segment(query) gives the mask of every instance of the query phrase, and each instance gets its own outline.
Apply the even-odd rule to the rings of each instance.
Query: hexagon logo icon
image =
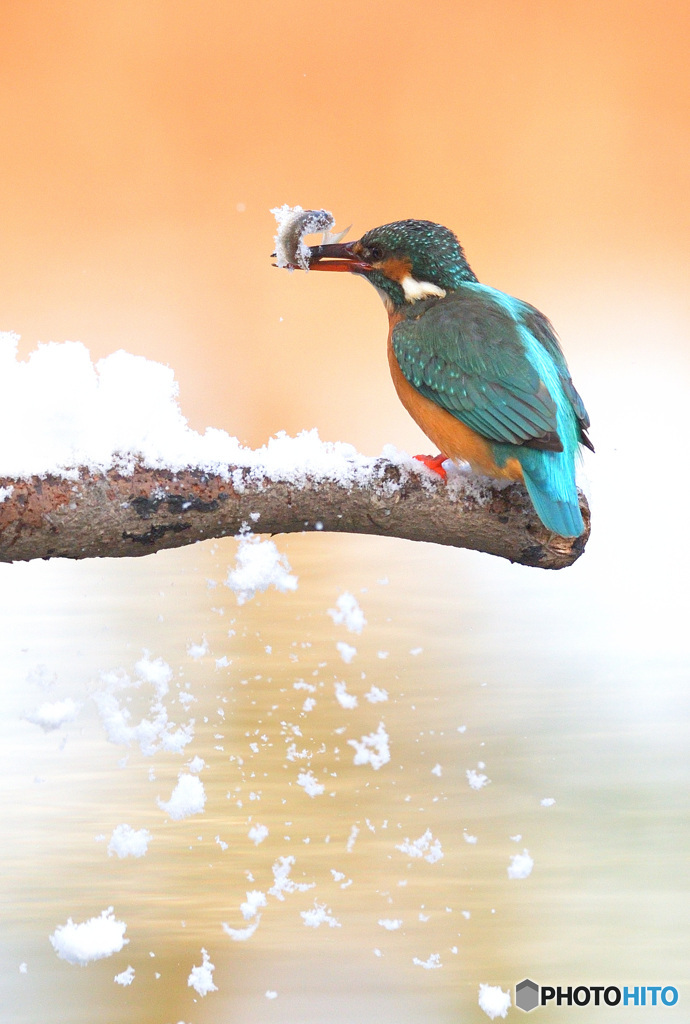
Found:
[[[539,1002],[539,986],[533,981],[529,979],[525,979],[515,986],[515,1006],[526,1012],[529,1012],[537,1007]]]

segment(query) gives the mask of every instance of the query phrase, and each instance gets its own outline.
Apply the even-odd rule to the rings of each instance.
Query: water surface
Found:
[[[476,1003],[480,982],[510,988],[527,975],[544,984],[674,984],[682,991],[679,1006],[663,1010],[664,1019],[683,1020],[687,986],[687,677],[682,639],[646,612],[654,635],[638,630],[640,596],[610,552],[592,548],[574,568],[557,574],[524,569],[484,556],[395,541],[317,535],[278,539],[300,581],[296,593],[266,592],[241,606],[223,583],[237,550],[234,540],[132,560],[2,566],[3,1000],[13,1022],[93,1024],[313,1021],[488,1020]],[[144,652],[169,664],[173,674],[164,706],[177,725],[194,720],[194,737],[181,754],[110,743],[93,695],[109,686],[105,673],[121,670],[133,681]],[[119,953],[82,967],[58,959],[48,939],[59,924],[95,917],[111,905],[130,942]],[[194,757],[204,759],[205,812],[175,822],[160,808]],[[48,733],[22,717],[44,702],[66,697],[82,705],[75,721]],[[106,852],[114,827],[125,822],[153,834],[146,856],[121,859]],[[390,760],[380,767],[354,763],[354,741],[376,732],[381,722],[390,743]],[[368,621],[359,635],[327,615],[343,591],[354,594]],[[116,691],[135,723],[150,712],[154,689],[146,683]],[[217,990],[201,998],[186,982],[204,947],[211,958]],[[245,941],[233,941],[221,925],[244,929],[258,921],[240,910],[251,890],[266,895],[257,929]],[[271,896],[274,864],[293,857],[289,878],[308,888]],[[510,859],[527,850],[535,865],[527,878],[509,879]],[[583,1019],[581,1010],[540,1011],[542,1020]],[[308,770],[324,790],[311,797],[297,779]],[[334,685],[343,682],[358,706],[342,707]],[[130,964],[136,973],[129,988],[112,980]],[[311,928],[301,915],[321,906],[323,922]],[[629,1020],[630,1010],[606,1009],[606,1021]],[[349,664],[340,656],[338,641],[357,648]],[[258,845],[247,834],[256,824],[269,830]],[[370,702],[372,687],[387,691],[387,701]],[[490,780],[475,790],[467,771]],[[408,851],[421,839],[422,857]]]

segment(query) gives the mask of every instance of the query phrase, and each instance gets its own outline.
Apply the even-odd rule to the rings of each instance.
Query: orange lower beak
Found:
[[[353,250],[354,243],[332,243],[311,247],[309,268],[313,270],[366,273],[372,270],[371,265],[362,260]]]

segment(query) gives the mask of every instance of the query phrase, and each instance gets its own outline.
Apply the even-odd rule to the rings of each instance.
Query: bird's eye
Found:
[[[369,248],[369,254],[372,260],[378,262],[382,260],[384,255],[383,249],[379,246],[375,245]]]

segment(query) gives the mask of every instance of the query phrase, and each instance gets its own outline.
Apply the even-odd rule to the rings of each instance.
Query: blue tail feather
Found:
[[[555,495],[547,490],[522,467],[527,489],[538,516],[548,529],[564,537],[573,537],[581,535],[584,530],[584,526],[577,496],[577,491],[573,480],[572,489],[573,493],[564,498]]]
[[[580,536],[585,530],[580,508],[575,477],[575,456],[572,451],[554,452],[509,445],[493,445],[499,465],[503,465],[507,458],[514,457],[520,461],[527,490],[539,518],[548,529],[564,537]]]
[[[575,475],[575,462],[580,442],[580,426],[578,415],[586,414],[581,402],[577,414],[570,396],[564,389],[562,370],[529,330],[523,329],[526,356],[536,369],[555,403],[557,432],[564,449],[559,452],[547,451],[522,447],[519,457],[527,489],[538,515],[547,528],[564,537],[576,537],[585,531],[580,510]]]

